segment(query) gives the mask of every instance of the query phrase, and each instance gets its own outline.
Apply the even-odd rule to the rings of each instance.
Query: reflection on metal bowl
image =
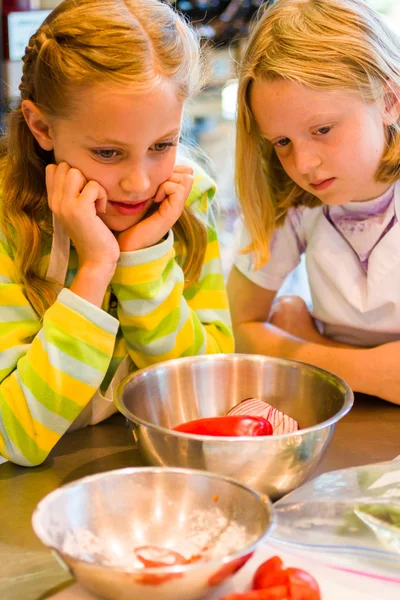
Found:
[[[256,355],[228,354],[190,357],[168,361],[132,373],[119,386],[116,393],[116,403],[120,411],[129,419],[134,437],[142,457],[148,464],[200,469],[232,477],[267,494],[274,500],[298,487],[313,473],[329,444],[335,425],[353,406],[353,393],[346,383],[329,372],[301,362]],[[250,438],[228,438],[191,435],[170,430],[178,424],[198,418],[220,416],[246,397],[254,397],[266,401],[298,421],[301,429],[295,433],[277,436]]]

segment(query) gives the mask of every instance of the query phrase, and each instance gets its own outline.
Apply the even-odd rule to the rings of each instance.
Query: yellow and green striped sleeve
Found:
[[[5,241],[0,239],[0,454],[12,461],[23,466],[33,466],[41,463],[98,389],[107,371],[112,357],[118,325],[118,321],[105,312],[82,299],[67,289],[62,290],[57,300],[46,312],[42,324],[24,294],[21,285],[15,282],[13,274],[13,263]]]
[[[199,281],[185,289],[183,271],[175,252],[173,232],[169,232],[167,239],[152,247],[133,252],[122,253],[111,284],[118,301],[118,316],[129,353],[135,364],[140,368],[165,360],[179,357],[204,354],[233,352],[234,347],[227,296],[221,266],[217,234],[209,205],[215,193],[214,183],[195,165],[188,163],[195,167],[195,181],[188,202],[192,210],[206,223],[208,235],[207,249]]]

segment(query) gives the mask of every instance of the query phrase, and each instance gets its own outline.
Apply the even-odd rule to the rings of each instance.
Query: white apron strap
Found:
[[[70,249],[70,238],[54,214],[53,215],[53,234],[51,251],[49,263],[46,275],[46,279],[55,281],[60,288],[64,287],[68,268]]]

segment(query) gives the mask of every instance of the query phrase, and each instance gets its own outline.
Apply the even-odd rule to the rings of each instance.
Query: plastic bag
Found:
[[[271,537],[275,541],[291,547],[303,555],[307,554],[323,563],[368,576],[376,577],[389,581],[400,583],[400,460],[391,461],[326,473],[307,483],[283,498],[274,505],[277,517],[277,525]]]

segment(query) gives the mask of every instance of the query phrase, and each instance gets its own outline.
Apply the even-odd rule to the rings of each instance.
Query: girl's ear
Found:
[[[388,85],[385,92],[384,101],[384,123],[387,127],[399,121],[400,117],[400,90],[394,86]]]
[[[21,109],[28,127],[38,143],[43,150],[49,151],[53,150],[53,142],[50,131],[48,119],[31,100],[24,100],[21,105]]]

